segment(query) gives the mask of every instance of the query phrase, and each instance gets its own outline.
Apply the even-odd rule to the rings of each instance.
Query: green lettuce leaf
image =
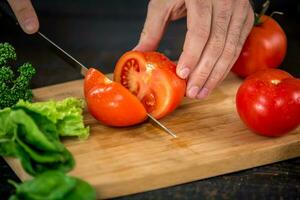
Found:
[[[53,101],[41,102],[33,103],[21,100],[17,103],[15,107],[24,107],[30,110],[41,114],[45,116],[52,122],[56,124],[57,130],[60,136],[77,136],[82,139],[88,138],[89,134],[89,127],[85,127],[83,121],[82,111],[84,106],[84,102],[85,101],[71,97],[65,99],[61,101]]]
[[[21,161],[21,163],[26,172],[32,175],[40,174],[48,170],[59,170],[65,172],[67,172],[74,168],[75,162],[71,154],[59,140],[56,125],[46,117],[40,114],[25,108],[16,108],[0,110],[0,124],[2,124],[0,131],[0,155],[18,157]]]
[[[77,178],[65,175],[64,173],[57,171],[49,171],[42,174],[31,180],[25,182],[21,184],[17,184],[12,181],[9,182],[16,187],[16,194],[10,197],[10,200],[92,200],[96,199],[96,193],[94,188],[93,188],[87,183]]]

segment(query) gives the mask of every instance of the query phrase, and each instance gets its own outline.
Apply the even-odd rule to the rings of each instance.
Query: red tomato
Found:
[[[139,100],[120,84],[112,81],[105,77],[102,73],[95,69],[91,68],[87,73],[84,82],[84,92],[89,112],[93,116],[98,120],[102,122],[107,125],[116,126],[128,126],[133,125],[139,123],[143,121],[147,118],[147,114],[145,109],[143,105]]]
[[[286,36],[284,32],[280,26],[275,20],[268,16],[265,15],[260,18],[261,22],[260,24],[254,26],[247,39],[245,43],[238,59],[231,70],[236,74],[242,77],[246,77],[260,70],[271,68],[275,68],[279,66],[282,62],[285,56],[287,47],[287,41]]]
[[[293,78],[289,73],[276,69],[268,69],[256,73],[248,77],[239,88],[236,97],[236,105],[238,113],[243,121],[250,129],[259,134],[267,136],[280,136],[296,128],[300,123],[300,79]]]
[[[161,118],[173,111],[181,102],[184,96],[186,87],[186,81],[179,78],[176,74],[176,65],[163,55],[156,52],[145,52],[129,51],[122,56],[117,63],[114,73],[114,80],[120,83],[138,97],[145,107],[148,113],[150,113],[157,119]]]

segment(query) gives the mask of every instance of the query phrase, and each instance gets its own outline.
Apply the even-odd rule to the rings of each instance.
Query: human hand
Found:
[[[203,99],[226,77],[239,55],[246,39],[252,28],[254,21],[254,13],[249,0],[151,0],[149,3],[147,16],[141,36],[138,45],[133,49],[143,51],[152,51],[156,49],[160,41],[169,22],[187,16],[187,31],[182,52],[179,59],[176,71],[178,76],[188,80],[186,95],[191,98]]]
[[[38,31],[39,27],[39,22],[35,11],[32,5],[30,0],[7,0],[11,7],[20,25],[24,32],[25,32],[28,34],[32,34]]]

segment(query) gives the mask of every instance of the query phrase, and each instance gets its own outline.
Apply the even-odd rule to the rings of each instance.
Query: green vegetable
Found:
[[[16,55],[15,50],[12,45],[11,45],[8,43],[0,43],[0,66],[7,65],[10,60],[16,60]]]
[[[9,65],[10,62],[16,60],[16,56],[15,49],[8,43],[0,43],[0,110],[6,107],[10,107],[17,103],[20,98],[26,100],[31,101],[33,96],[32,92],[30,88],[30,81],[36,72],[32,65],[28,63],[21,65],[18,69],[19,76],[16,78],[14,74]]]
[[[28,102],[24,101],[19,101],[16,105],[16,107],[24,107],[35,112],[39,113],[44,116],[48,118],[52,123],[56,124],[57,130],[60,136],[77,136],[82,139],[86,139],[89,135],[89,128],[84,126],[83,121],[82,111],[84,106],[84,101],[78,99],[70,97],[62,101],[52,101],[33,103]]]
[[[11,196],[9,200],[92,200],[96,199],[96,193],[94,189],[87,183],[77,178],[68,176],[61,172],[57,171],[48,171],[36,177],[35,179],[27,181],[19,185],[11,181],[10,181],[16,188],[16,195]]]
[[[36,178],[21,184],[17,184],[11,181],[16,188],[16,194],[10,197],[10,200],[91,200],[96,199],[96,192],[89,184],[77,178],[65,175],[65,173],[74,168],[75,162],[71,154],[60,141],[60,136],[77,136],[85,140],[89,134],[89,128],[84,126],[82,117],[83,101],[73,98],[68,98],[62,101],[52,101],[36,103],[31,103],[33,95],[29,85],[31,79],[36,72],[32,65],[27,62],[18,68],[19,76],[16,78],[9,65],[11,61],[16,61],[16,55],[15,50],[9,43],[0,43],[0,110],[0,141],[0,156],[10,156],[19,158],[25,171]]]
[[[48,170],[59,170],[64,172],[68,172],[73,168],[75,163],[73,158],[70,153],[59,140],[57,129],[55,124],[51,122],[48,118],[38,113],[25,108],[17,107],[12,108],[7,108],[0,111],[0,155],[5,156],[11,156],[18,157],[21,161],[23,167],[29,174],[34,175],[40,174]]]

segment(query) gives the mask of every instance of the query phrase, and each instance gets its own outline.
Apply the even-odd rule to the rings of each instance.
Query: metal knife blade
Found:
[[[80,73],[84,76],[85,76],[88,70],[89,69],[80,62],[72,56],[59,46],[51,40],[45,35],[39,31],[39,32],[36,33],[42,37],[40,38],[42,38],[50,44],[56,49],[60,52],[62,53],[74,63],[75,64],[71,66],[75,66],[79,68],[80,69]],[[168,128],[156,119],[151,115],[148,112],[147,114],[148,116],[151,121],[157,125],[166,132],[175,138],[177,137],[175,133]]]

